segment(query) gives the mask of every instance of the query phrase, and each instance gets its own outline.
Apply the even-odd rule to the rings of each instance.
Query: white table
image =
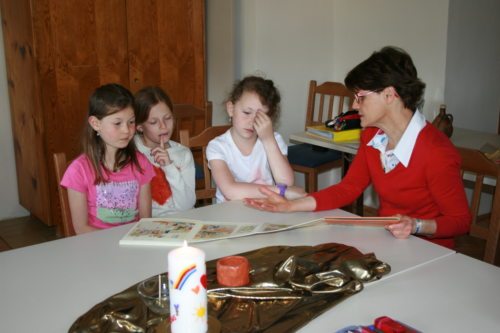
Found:
[[[120,247],[117,242],[132,226],[119,227],[0,253],[0,327],[3,332],[65,332],[78,317],[86,312],[95,304],[143,279],[166,270],[168,248],[148,247]],[[407,240],[396,240],[383,228],[377,228],[320,225],[301,229],[234,239],[196,244],[205,251],[208,260],[272,245],[313,245],[329,242],[343,243],[354,246],[364,253],[375,252],[378,258],[390,264],[392,268],[391,273],[359,294],[368,303],[373,304],[374,300],[364,294],[377,285],[386,283],[390,289],[390,280],[416,280],[410,272],[416,267],[423,266],[446,257],[455,255],[453,251],[413,237]],[[277,214],[262,212],[245,207],[241,202],[229,202],[188,211],[177,216],[181,217],[211,220],[249,222],[279,222],[296,223],[327,215],[350,214],[338,210],[315,213]],[[343,308],[343,302],[303,328],[301,332],[316,332],[318,327],[322,327],[321,332],[332,331],[331,316]],[[360,313],[351,323],[363,322],[365,317]],[[398,302],[406,303],[402,297]]]
[[[409,272],[394,277],[390,279],[382,279],[375,285],[367,285],[363,291],[346,299],[338,306],[310,323],[299,332],[325,332],[324,327],[340,328],[355,324],[369,325],[376,318],[384,315],[400,321],[422,332],[498,332],[500,327],[500,268],[460,254],[453,254],[414,268]]]

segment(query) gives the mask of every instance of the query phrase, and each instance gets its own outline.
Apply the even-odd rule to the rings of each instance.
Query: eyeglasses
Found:
[[[373,93],[376,93],[376,91],[366,91],[368,92],[360,93],[355,93],[354,96],[355,101],[359,104],[363,101],[364,97],[365,97]]]

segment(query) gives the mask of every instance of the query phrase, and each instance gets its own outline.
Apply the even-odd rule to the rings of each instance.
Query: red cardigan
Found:
[[[380,151],[366,145],[377,132],[378,128],[367,128],[362,133],[359,150],[346,175],[341,182],[311,195],[316,201],[316,210],[324,210],[338,208],[351,203],[361,194],[371,182],[379,197],[380,205],[378,212],[378,216],[390,216],[400,214],[423,219],[435,219],[437,224],[437,231],[432,238],[426,238],[433,242],[450,248],[454,246],[453,236],[468,233],[471,217],[460,172],[461,159],[457,151],[448,138],[428,122],[419,134],[407,168],[400,163],[390,172],[386,174],[382,167],[380,159]]]

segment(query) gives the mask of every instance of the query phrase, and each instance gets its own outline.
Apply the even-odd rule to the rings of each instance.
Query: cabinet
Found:
[[[206,99],[204,22],[204,0],[0,0],[4,39],[18,186],[21,205],[48,225],[59,224],[60,217],[57,195],[57,185],[52,159],[53,152],[65,152],[69,160],[75,157],[81,152],[80,139],[86,117],[89,96],[96,87],[104,83],[115,82],[121,83],[133,92],[147,85],[159,85],[169,93],[175,103],[191,104],[201,109],[205,109]]]

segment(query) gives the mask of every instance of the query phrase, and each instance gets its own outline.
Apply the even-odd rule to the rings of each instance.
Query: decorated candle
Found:
[[[184,246],[174,249],[168,253],[168,268],[170,299],[170,311],[171,333],[190,333],[207,332],[207,294],[206,290],[207,286],[205,259],[205,255],[203,251],[197,248],[191,247],[184,241]]]

